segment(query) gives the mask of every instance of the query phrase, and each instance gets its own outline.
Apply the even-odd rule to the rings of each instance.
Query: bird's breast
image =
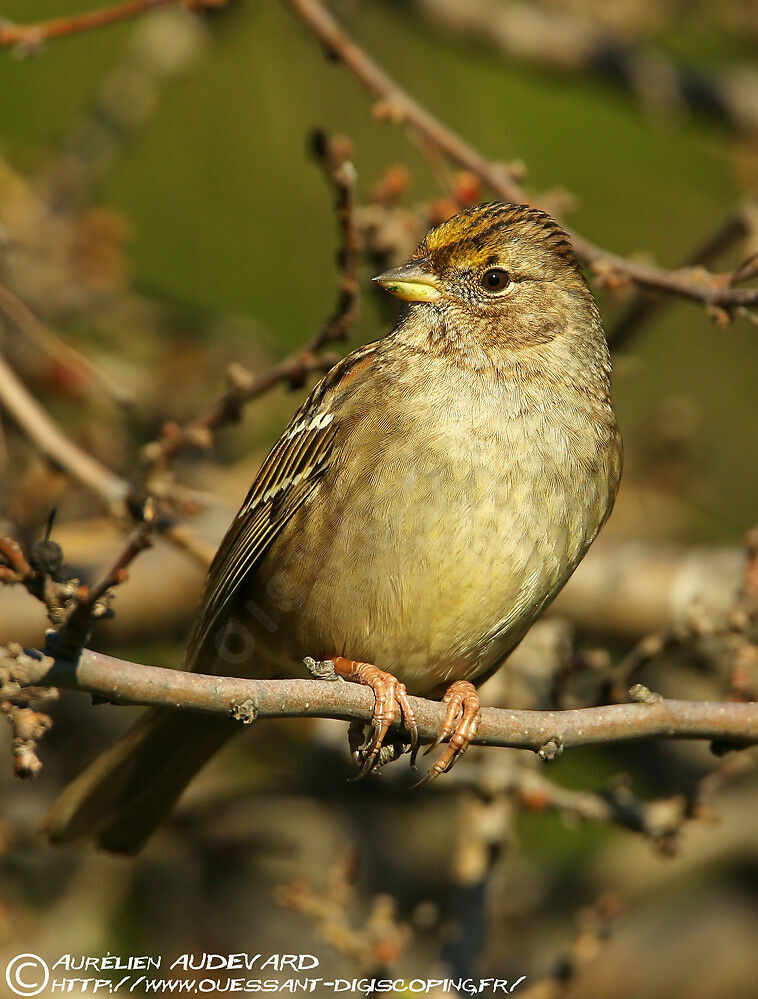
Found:
[[[256,592],[291,657],[345,655],[395,672],[413,693],[431,693],[448,680],[477,677],[499,664],[567,579],[604,521],[615,493],[611,427],[602,430],[573,404],[556,409],[555,403],[528,408],[521,397],[498,386],[478,387],[478,391],[422,393],[417,403],[406,397],[402,407],[382,406],[365,413],[343,445],[342,455],[322,481],[323,500],[315,511],[303,508],[276,541],[258,573]]]

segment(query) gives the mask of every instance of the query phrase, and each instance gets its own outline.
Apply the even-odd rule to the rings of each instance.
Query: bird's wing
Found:
[[[292,420],[263,463],[242,506],[223,539],[209,570],[199,613],[188,646],[185,660],[190,669],[208,639],[211,631],[233,600],[243,582],[248,579],[273,541],[297,510],[312,496],[324,474],[335,458],[334,442],[340,425],[339,414],[341,397],[356,373],[370,365],[376,345],[371,344],[354,352],[334,366],[316,387]]]

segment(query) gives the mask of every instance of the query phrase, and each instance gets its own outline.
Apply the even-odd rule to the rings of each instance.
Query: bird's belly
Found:
[[[577,474],[546,480],[540,461],[506,476],[490,453],[474,454],[463,469],[434,459],[409,461],[356,484],[350,502],[334,504],[318,526],[308,514],[294,518],[273,546],[258,573],[253,595],[267,619],[276,624],[261,636],[273,654],[301,660],[306,655],[322,658],[338,655],[372,663],[394,673],[416,694],[433,693],[446,682],[461,678],[475,679],[495,668],[519,641],[531,623],[563,585],[596,533],[607,506],[591,496],[596,513],[587,515],[588,487]]]

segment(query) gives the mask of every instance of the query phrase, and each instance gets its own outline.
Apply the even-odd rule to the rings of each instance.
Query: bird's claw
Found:
[[[361,760],[360,770],[354,779],[365,777],[376,765],[385,737],[398,716],[402,717],[411,737],[412,762],[418,751],[419,739],[417,721],[405,687],[396,677],[370,664],[358,662],[337,656],[333,661],[335,673],[346,680],[368,686],[374,691],[375,705],[371,723],[371,733],[367,746],[361,746],[357,736],[357,728],[351,727],[349,734],[351,752]]]
[[[438,737],[426,750],[424,755],[429,754],[444,741],[450,739],[446,749],[435,762],[424,777],[412,787],[417,788],[427,785],[439,775],[450,770],[454,764],[466,750],[475,736],[480,722],[481,708],[476,688],[469,681],[459,680],[450,685],[442,700],[448,707],[447,713]]]

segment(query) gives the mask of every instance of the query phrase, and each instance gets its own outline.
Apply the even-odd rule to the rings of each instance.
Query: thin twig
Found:
[[[529,983],[517,993],[522,999],[559,999],[580,994],[577,984],[585,970],[600,957],[610,936],[613,923],[623,911],[620,899],[612,893],[599,897],[593,904],[582,909],[577,913],[578,931],[575,940],[554,962],[552,970],[547,974]]]
[[[9,569],[12,570],[15,578],[12,580],[8,579],[3,581],[17,581],[21,582],[30,577],[34,571],[28,562],[20,546],[16,540],[5,536],[0,536],[0,557],[6,562]]]
[[[367,901],[363,887],[356,883],[355,858],[351,849],[328,871],[326,882],[313,887],[306,879],[298,878],[277,887],[273,894],[274,901],[283,908],[298,913],[312,923],[317,930],[319,937],[330,944],[334,950],[354,964],[358,972],[369,977],[383,977],[389,967],[394,966],[410,943],[412,933],[410,927],[399,920],[394,899],[385,894],[379,894]]]
[[[101,497],[111,511],[123,517],[124,509],[123,505],[128,489],[127,483],[82,449],[61,431],[57,425],[31,395],[5,360],[0,356],[0,407],[5,408],[17,424],[54,465],[63,469],[76,480]]]
[[[262,681],[191,673],[129,662],[85,649],[77,662],[61,661],[40,653],[25,654],[18,645],[0,649],[0,662],[19,683],[37,686],[57,686],[94,694],[114,703],[159,706],[229,716],[249,722],[259,718],[318,717],[369,722],[375,703],[371,690],[354,684],[299,679]],[[476,744],[534,750],[544,758],[555,758],[563,749],[652,738],[711,740],[723,745],[746,746],[758,743],[758,703],[724,702],[696,702],[661,699],[648,703],[634,703],[558,711],[541,711],[483,708],[480,727],[475,740]],[[446,708],[439,702],[414,697],[410,699],[416,714],[421,741],[433,742],[442,726]]]
[[[330,316],[305,345],[256,378],[239,365],[232,365],[228,371],[229,388],[217,402],[183,426],[167,424],[160,439],[143,447],[141,466],[131,483],[122,478],[84,451],[64,434],[32,396],[7,363],[0,356],[0,406],[5,408],[33,442],[53,463],[100,497],[113,515],[122,523],[131,521],[133,510],[141,509],[153,491],[150,481],[158,467],[165,467],[173,456],[186,444],[208,445],[215,431],[222,426],[239,420],[243,407],[281,382],[297,388],[311,373],[326,373],[336,362],[339,356],[323,350],[330,343],[345,339],[354,322],[358,308],[360,239],[354,219],[355,171],[350,160],[351,150],[346,139],[319,134],[313,148],[335,193],[335,211],[340,234],[340,244],[337,256],[339,273],[337,302]],[[161,531],[169,540],[207,567],[213,553],[185,528],[174,524],[171,518],[164,518]]]
[[[515,794],[521,806],[530,811],[553,811],[572,821],[613,824],[639,833],[649,838],[663,852],[669,854],[674,850],[678,835],[687,820],[697,812],[700,803],[697,795],[676,794],[670,797],[645,801],[637,798],[625,783],[617,782],[602,790],[579,790],[562,787],[549,780],[547,776],[530,768],[521,768],[507,784],[507,790]]]
[[[114,400],[120,404],[130,403],[134,401],[133,396],[116,380],[87,357],[70,346],[38,319],[29,307],[6,285],[0,283],[0,309],[15,326],[49,356],[78,371],[89,381],[98,385]]]
[[[374,111],[376,118],[408,126],[431,142],[453,161],[477,175],[495,195],[511,202],[530,202],[530,197],[503,165],[490,161],[417,102],[349,36],[319,0],[283,0],[318,39],[331,57],[345,65],[357,79],[379,102]],[[758,304],[758,288],[731,288],[731,275],[715,275],[699,269],[668,270],[626,258],[602,249],[578,234],[568,230],[578,257],[601,279],[609,283],[627,280],[641,287],[676,295],[723,310]]]
[[[617,351],[626,347],[643,326],[659,315],[667,307],[673,303],[673,299],[640,292],[629,302],[621,315],[607,331],[608,343]],[[681,267],[704,267],[708,266],[748,232],[744,211],[739,211],[729,215],[726,220],[682,260]]]
[[[110,615],[111,590],[126,580],[128,568],[136,556],[151,544],[151,536],[157,525],[157,512],[154,508],[146,511],[146,518],[131,535],[111,568],[95,587],[82,586],[63,562],[63,554],[59,546],[48,537],[53,517],[48,524],[48,534],[34,545],[29,561],[15,539],[0,536],[0,582],[21,584],[45,606],[52,629],[47,634],[47,646],[55,649],[57,655],[76,660],[89,636],[92,625],[98,620]],[[7,661],[0,663],[0,713],[5,715],[12,729],[14,772],[21,778],[34,778],[42,767],[35,746],[52,724],[52,719],[32,706],[35,701],[58,696],[55,688],[46,685],[40,690],[33,684],[21,684]]]
[[[158,527],[158,514],[154,504],[149,504],[143,521],[131,534],[111,567],[94,586],[82,585],[76,590],[63,622],[53,635],[48,634],[48,644],[54,644],[57,654],[75,658],[88,638],[92,624],[110,614],[110,601],[112,590],[126,581],[129,567],[137,556],[152,545],[152,538]]]
[[[730,282],[732,285],[754,279],[758,274],[758,253],[753,253],[737,268],[730,273]]]
[[[100,498],[114,518],[121,524],[133,522],[132,510],[136,510],[137,504],[127,504],[131,488],[128,482],[83,450],[61,430],[29,392],[6,361],[0,356],[0,408],[5,408],[33,443],[53,464]],[[213,552],[185,526],[176,525],[167,517],[161,525],[161,533],[176,547],[184,551],[205,568],[210,562]]]
[[[61,38],[110,25],[133,18],[158,7],[172,5],[181,5],[196,9],[223,6],[226,0],[125,0],[125,2],[77,15],[52,19],[31,24],[21,25],[6,24],[0,28],[0,47],[10,47],[17,46],[32,49],[47,41]]]
[[[358,272],[361,242],[354,218],[356,175],[351,159],[352,149],[348,140],[318,132],[313,137],[312,148],[334,192],[336,217],[340,235],[340,242],[337,254],[338,274],[338,296],[333,312],[307,343],[257,378],[239,365],[231,365],[227,372],[229,386],[224,394],[206,410],[182,426],[171,424],[165,427],[161,438],[145,446],[142,453],[142,481],[149,477],[158,466],[164,467],[185,445],[208,446],[215,432],[223,426],[239,421],[243,407],[280,383],[295,388],[302,386],[309,374],[326,372],[338,361],[338,355],[323,352],[325,347],[334,342],[346,339],[357,315],[359,288]]]
[[[8,584],[18,583],[24,585],[34,594],[35,571],[27,560],[21,547],[15,539],[0,535],[0,582]]]
[[[325,373],[336,363],[337,355],[327,354],[316,356],[306,356],[305,349],[299,349],[255,378],[239,364],[231,365],[227,372],[228,388],[220,398],[205,410],[182,426],[172,422],[166,425],[160,438],[144,446],[142,452],[143,474],[146,469],[152,474],[156,467],[165,465],[186,446],[208,447],[216,430],[239,421],[242,408],[279,384],[300,385],[311,373]]]
[[[11,728],[12,736],[12,748],[13,772],[19,779],[34,779],[43,767],[37,755],[37,743],[52,726],[52,719],[48,714],[41,712],[30,706],[31,702],[39,699],[37,691],[31,690],[27,699],[23,690],[18,697],[8,698],[0,697],[0,714],[5,716]],[[58,695],[54,688],[43,692],[46,698],[53,699]]]
[[[356,173],[352,161],[352,146],[346,138],[340,136],[330,137],[320,130],[313,134],[311,143],[314,154],[332,188],[335,200],[334,209],[340,236],[340,243],[336,256],[338,272],[338,297],[333,312],[304,348],[305,355],[316,354],[328,344],[346,339],[357,317],[359,301],[359,269],[361,245],[361,237],[354,220]]]

